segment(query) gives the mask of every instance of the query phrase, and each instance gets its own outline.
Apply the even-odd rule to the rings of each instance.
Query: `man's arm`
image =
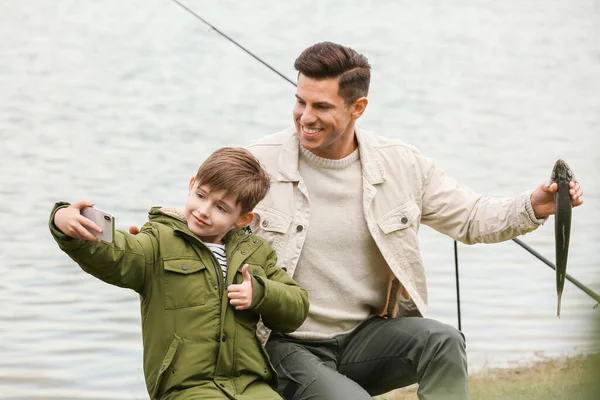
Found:
[[[66,203],[57,203],[52,210],[49,223],[51,234],[61,249],[85,271],[109,284],[132,289],[139,293],[143,294],[148,272],[157,256],[156,252],[158,247],[150,226],[145,226],[142,230],[142,234],[134,236],[121,231],[116,231],[112,244],[101,242],[87,230],[86,226],[93,228],[94,223],[80,215],[81,208],[91,206],[91,202],[81,201],[72,204]]]
[[[442,171],[429,158],[421,157],[418,162],[425,173],[421,200],[422,210],[421,222],[455,239],[468,244],[501,242],[529,232],[540,226],[548,216],[554,214],[554,194],[558,188],[556,184],[543,184],[530,193],[525,193],[514,198],[497,198],[480,195],[468,188],[459,186],[457,182]],[[571,182],[571,197],[575,207],[583,204],[581,188],[577,182]]]

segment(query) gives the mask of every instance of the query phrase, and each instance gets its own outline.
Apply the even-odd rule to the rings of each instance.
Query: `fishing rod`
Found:
[[[459,278],[458,257],[458,255],[457,242],[458,241],[454,240],[454,249],[455,271],[456,290],[457,302],[457,308],[458,330],[462,332],[461,317],[460,294]]]
[[[207,25],[213,30],[238,47],[292,85],[296,87],[297,84],[273,67],[240,44],[183,4],[177,0],[171,0],[183,9],[202,22]],[[457,248],[457,241],[454,240],[455,275],[456,279],[457,308],[458,314],[458,329],[461,330],[461,310],[460,301],[459,278],[458,253]],[[568,274],[566,274],[566,278],[591,297],[600,303],[600,296]],[[515,237],[513,240],[539,259],[555,270],[555,265],[546,259],[533,249]],[[598,305],[596,303],[595,309]]]
[[[263,60],[244,47],[233,39],[221,31],[216,27],[183,4],[177,0],[171,0],[196,18],[208,26],[213,30],[238,47],[255,59],[264,65],[272,71],[297,88],[297,84],[288,78],[280,72]],[[457,251],[457,242],[454,241],[455,272],[456,280],[457,307],[458,311],[458,330],[461,331],[461,312],[460,301],[459,278],[458,258]]]
[[[538,252],[524,242],[517,238],[513,238],[512,240],[551,268],[557,270],[554,264]],[[600,296],[593,291],[589,288],[568,274],[566,274],[565,277],[576,286],[591,297],[593,299],[600,303]],[[599,305],[597,304],[594,308],[595,308]]]
[[[297,85],[295,83],[280,72],[274,68],[257,56],[237,42],[233,39],[221,31],[213,25],[190,9],[186,6],[177,0],[171,0],[175,3],[195,17],[202,22],[207,25],[213,30],[241,49],[249,55],[258,61],[281,77],[288,82],[295,86]]]

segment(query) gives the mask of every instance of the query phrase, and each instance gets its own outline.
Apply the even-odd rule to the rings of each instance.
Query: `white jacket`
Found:
[[[388,301],[384,316],[427,315],[427,294],[425,273],[418,243],[419,225],[423,223],[442,233],[467,244],[500,242],[534,230],[544,221],[535,219],[530,201],[530,192],[511,199],[501,199],[482,196],[462,186],[439,169],[430,158],[422,156],[417,149],[398,140],[383,137],[357,127],[355,131],[358,142],[363,178],[363,210],[369,231],[395,277],[388,287]],[[310,206],[306,188],[298,171],[299,143],[294,127],[263,138],[247,147],[261,162],[271,176],[271,188],[267,196],[255,209],[256,217],[251,226],[253,232],[269,241],[278,254],[280,266],[293,276],[302,250],[310,219]]]

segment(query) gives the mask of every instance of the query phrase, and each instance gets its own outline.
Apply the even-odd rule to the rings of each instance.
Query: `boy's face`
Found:
[[[203,241],[210,243],[220,243],[225,235],[232,229],[248,225],[253,220],[253,213],[249,212],[242,215],[242,210],[235,197],[231,196],[225,196],[225,191],[211,191],[209,186],[199,185],[193,177],[190,182],[188,197],[185,208],[185,217],[189,229]]]

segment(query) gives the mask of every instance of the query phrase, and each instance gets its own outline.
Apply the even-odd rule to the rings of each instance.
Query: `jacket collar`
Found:
[[[363,175],[370,184],[379,184],[385,181],[384,175],[385,170],[380,156],[370,142],[369,137],[371,133],[363,129],[356,126],[355,133],[358,143],[361,164]],[[279,156],[277,181],[282,182],[298,182],[300,179],[298,168],[299,156],[299,140],[294,128],[288,128],[289,137],[282,143],[282,148]]]
[[[150,211],[150,220],[164,224],[171,227],[174,231],[199,241],[202,242],[187,226],[184,213],[182,209],[164,207],[154,206]],[[250,234],[246,228],[237,228],[229,231],[225,236],[223,240],[227,247],[232,247]]]

